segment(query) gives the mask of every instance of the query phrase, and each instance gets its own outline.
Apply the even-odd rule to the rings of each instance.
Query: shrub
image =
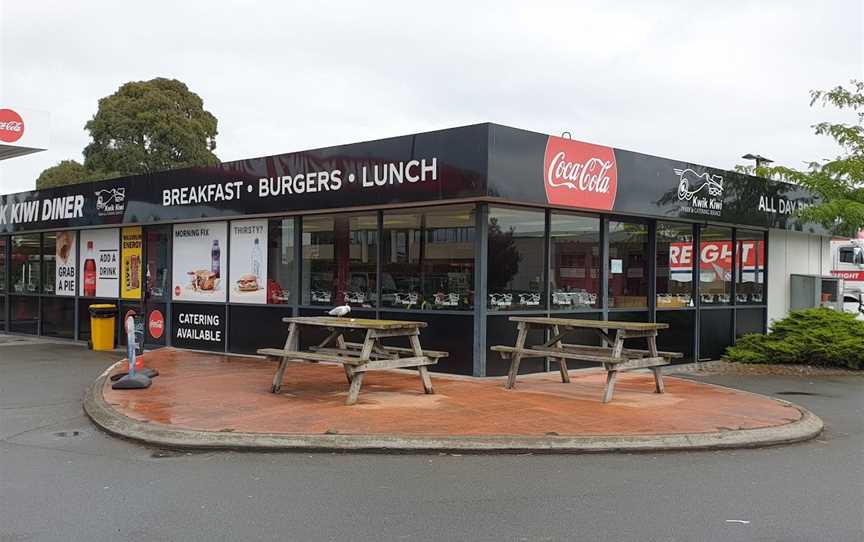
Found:
[[[824,308],[811,308],[792,312],[784,319],[772,323],[768,335],[750,334],[739,339],[735,345],[726,349],[724,360],[743,363],[787,364],[806,364],[843,367],[853,369],[864,369],[864,322],[856,320],[855,315]]]

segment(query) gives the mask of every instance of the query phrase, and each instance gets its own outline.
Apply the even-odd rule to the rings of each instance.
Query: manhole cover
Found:
[[[55,436],[60,437],[76,437],[80,435],[80,431],[62,431],[54,433]]]

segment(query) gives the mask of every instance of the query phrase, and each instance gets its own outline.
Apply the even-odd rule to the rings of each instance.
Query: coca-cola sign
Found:
[[[0,109],[0,141],[10,143],[16,142],[23,136],[25,128],[22,117],[16,112],[10,109]]]
[[[613,148],[580,142],[563,138],[550,136],[547,142],[544,161],[544,182],[547,199],[550,204],[601,210],[612,210],[615,201],[617,189],[617,168]]]

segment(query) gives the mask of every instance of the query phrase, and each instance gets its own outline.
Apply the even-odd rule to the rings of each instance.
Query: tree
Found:
[[[109,177],[110,175],[105,173],[90,171],[82,164],[74,160],[63,160],[57,164],[42,171],[36,181],[36,189],[44,189],[80,183]]]
[[[218,158],[213,153],[217,131],[217,119],[203,108],[203,101],[183,83],[172,79],[157,78],[149,81],[125,83],[113,94],[100,100],[97,112],[84,128],[90,132],[91,141],[83,151],[85,159],[83,165],[74,160],[65,160],[43,171],[37,180],[37,189],[61,186],[125,175],[131,175],[191,166],[219,164]]]
[[[92,141],[84,150],[84,166],[91,171],[114,171],[124,174],[141,174],[181,167],[218,164],[218,160],[212,151],[216,148],[217,119],[203,108],[203,100],[182,82],[174,79],[157,78],[149,81],[126,83],[113,94],[100,100],[98,111],[85,127],[90,133]]]
[[[830,105],[842,110],[850,110],[856,114],[856,123],[840,123],[822,122],[813,126],[815,134],[830,136],[840,147],[840,154],[834,158],[810,163],[805,171],[780,166],[755,168],[754,173],[764,177],[775,178],[803,186],[817,195],[821,201],[804,209],[798,214],[803,221],[818,223],[838,235],[853,237],[864,228],[864,82],[851,80],[851,90],[839,85],[830,91],[811,91],[811,107],[815,104]]]

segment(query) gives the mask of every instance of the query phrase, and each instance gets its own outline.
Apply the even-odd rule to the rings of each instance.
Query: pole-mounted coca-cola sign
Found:
[[[0,109],[0,141],[8,143],[12,143],[17,141],[23,136],[25,128],[24,122],[21,116],[15,111],[11,109]]]
[[[547,198],[549,204],[601,210],[611,210],[614,206],[617,190],[617,169],[614,150],[608,147],[590,144],[558,137],[550,136],[547,141],[544,162],[544,181]]]

